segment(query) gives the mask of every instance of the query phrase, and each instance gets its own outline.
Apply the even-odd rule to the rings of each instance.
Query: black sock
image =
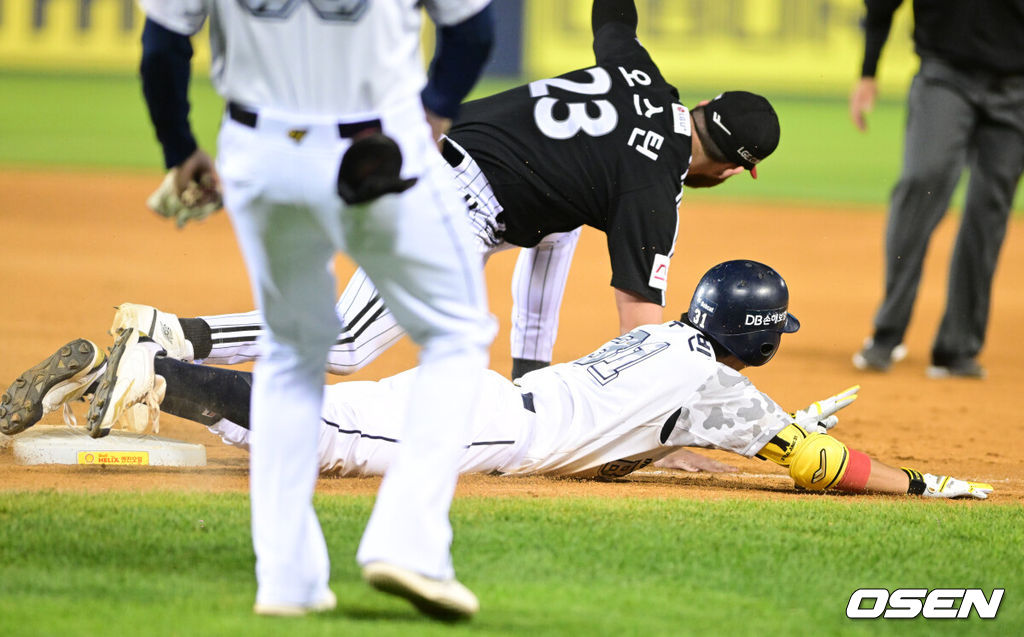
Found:
[[[205,424],[211,424],[221,418],[225,418],[245,428],[249,428],[249,418],[252,378],[252,373],[188,363],[165,357],[156,357],[154,370],[167,381],[166,397],[160,408],[174,415]]]
[[[511,377],[513,380],[521,377],[529,372],[544,368],[550,365],[550,362],[529,359],[513,358],[512,376]]]
[[[178,319],[186,339],[193,344],[194,358],[200,360],[208,357],[212,349],[212,335],[210,326],[203,319],[195,318],[180,318]]]

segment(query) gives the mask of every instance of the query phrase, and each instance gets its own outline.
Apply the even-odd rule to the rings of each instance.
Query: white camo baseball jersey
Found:
[[[459,468],[462,473],[542,474],[618,478],[645,466],[684,446],[711,448],[752,456],[792,421],[788,413],[740,373],[716,361],[706,337],[680,321],[642,327],[613,340],[589,356],[526,374],[516,385],[491,370],[482,385],[471,437],[466,440]],[[343,382],[327,387],[318,451],[321,472],[347,476],[379,475],[386,470],[401,440],[399,416],[407,404],[409,386],[417,370],[410,370],[378,382]],[[224,420],[211,429],[230,444],[246,446],[248,431]]]

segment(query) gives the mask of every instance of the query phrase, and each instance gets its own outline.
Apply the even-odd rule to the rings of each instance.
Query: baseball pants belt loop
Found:
[[[536,413],[534,401],[534,397],[532,392],[521,393],[524,408],[531,412]]]
[[[375,118],[362,121],[350,122],[340,122],[336,124],[339,137],[349,139],[359,137],[364,133],[381,132],[383,127],[380,118]],[[236,122],[250,128],[257,128],[259,120],[259,113],[235,102],[229,102],[227,108],[229,117]]]
[[[228,113],[230,118],[238,123],[255,129],[258,121],[258,114],[255,112],[234,102],[228,102]]]

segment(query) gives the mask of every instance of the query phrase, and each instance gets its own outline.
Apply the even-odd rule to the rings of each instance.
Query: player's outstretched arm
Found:
[[[913,469],[892,467],[870,457],[862,452],[851,449],[837,439],[825,433],[809,433],[795,423],[789,425],[775,436],[756,456],[787,467],[798,488],[815,491],[836,490],[841,491],[920,495],[926,497],[950,498],[969,497],[984,499],[994,489],[990,484],[966,481],[946,476],[923,474]]]

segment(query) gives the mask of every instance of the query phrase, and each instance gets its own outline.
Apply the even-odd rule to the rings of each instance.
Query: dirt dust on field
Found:
[[[1024,223],[1012,220],[997,275],[987,344],[979,360],[990,372],[987,380],[934,380],[924,377],[931,343],[944,304],[947,266],[959,217],[948,215],[934,236],[907,342],[910,355],[887,374],[858,373],[849,360],[869,331],[882,286],[883,211],[876,207],[851,208],[724,202],[702,193],[684,199],[665,317],[670,320],[685,309],[696,280],[711,265],[731,258],[750,258],[771,264],[789,281],[792,311],[802,322],[802,330],[784,338],[780,354],[766,367],[748,371],[756,385],[791,410],[860,383],[859,400],[843,412],[835,435],[851,446],[891,464],[993,483],[992,504],[1024,503],[1024,427],[1020,423],[1024,348]],[[181,230],[145,209],[143,202],[159,181],[159,176],[0,169],[0,283],[0,389],[69,340],[82,336],[107,346],[114,305],[126,301],[149,304],[183,317],[246,311],[253,304],[244,268],[226,213]],[[467,476],[460,481],[458,496],[688,498],[693,499],[814,497],[794,492],[782,469],[768,463],[721,452],[701,452],[739,468],[739,474],[702,474],[651,468],[610,484],[562,479]],[[207,445],[208,466],[196,469],[16,465],[9,448],[0,450],[0,489],[49,489],[78,491],[172,489],[219,492],[247,490],[247,454],[223,444],[199,425],[164,415],[159,435]],[[616,334],[617,324],[604,236],[589,229],[583,233],[568,283],[554,359],[564,362],[586,354]],[[516,253],[510,251],[494,256],[487,269],[491,308],[502,326],[492,349],[492,367],[505,374],[510,370],[509,335],[510,281]],[[405,339],[353,378],[376,379],[415,365],[415,348]],[[319,493],[373,494],[380,480],[322,478],[317,487]],[[341,285],[354,268],[346,259],[337,260]],[[43,424],[60,424],[60,415],[46,415]],[[75,414],[84,419],[85,404],[76,404]]]

